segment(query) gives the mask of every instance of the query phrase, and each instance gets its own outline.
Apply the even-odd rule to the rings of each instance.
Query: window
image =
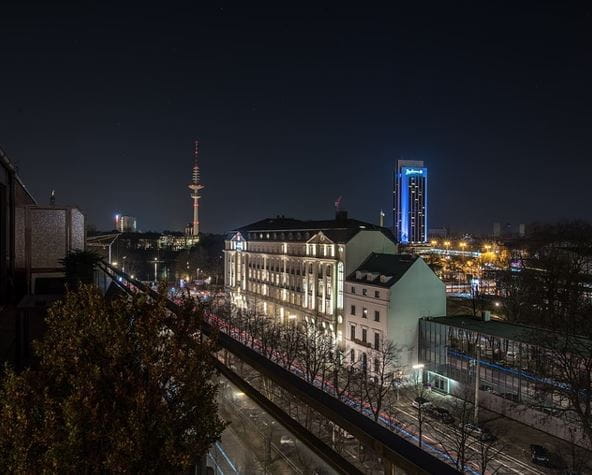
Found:
[[[362,317],[363,318],[367,318],[368,314],[368,310],[367,308],[363,308]]]
[[[362,342],[366,343],[367,341],[367,329],[362,329]]]
[[[356,290],[354,286],[352,286],[351,289],[351,293],[354,294],[356,293]]]
[[[374,346],[375,350],[379,350],[380,348],[380,335],[379,333],[375,333],[374,336]]]
[[[374,293],[374,297],[376,298],[380,298],[380,293],[377,289]]]
[[[356,315],[356,309],[355,305],[351,305],[351,315]]]
[[[367,289],[365,288],[362,289],[362,294],[363,296],[367,296]]]
[[[355,350],[353,349],[351,349],[350,354],[350,359],[352,364],[355,363]]]
[[[380,313],[377,309],[375,312],[374,310],[374,321],[379,322],[380,320]]]
[[[376,358],[374,360],[374,372],[378,373],[380,370],[380,365],[379,360],[380,359]]]
[[[350,338],[351,340],[355,340],[355,326],[352,325],[350,328]]]

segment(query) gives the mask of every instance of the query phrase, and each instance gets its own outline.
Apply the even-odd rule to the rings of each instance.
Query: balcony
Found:
[[[372,344],[370,342],[361,340],[361,339],[356,338],[352,341],[357,344],[363,346],[367,348],[372,348]]]

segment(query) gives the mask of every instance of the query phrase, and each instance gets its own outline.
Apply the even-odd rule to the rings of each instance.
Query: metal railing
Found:
[[[406,473],[429,474],[436,473],[445,475],[459,473],[455,468],[420,448],[408,440],[372,420],[340,400],[313,385],[246,345],[236,340],[204,320],[202,324],[202,331],[207,336],[215,337],[219,347],[228,352],[254,369],[261,375],[279,386],[338,426],[350,433],[361,443],[370,448],[385,461],[385,473],[395,473],[396,469],[403,469]],[[360,473],[352,464],[336,453],[318,445],[318,439],[303,427],[296,427],[296,422],[290,422],[287,418],[282,420],[290,430],[296,431],[304,442],[337,470],[342,473]],[[158,294],[150,288],[119,270],[102,262],[98,269],[107,276],[96,281],[105,284],[110,280],[119,288],[129,292],[142,292],[158,299]],[[236,384],[242,384],[246,394],[256,400],[268,411],[279,417],[271,401],[249,389],[250,385],[230,368],[215,360],[222,373]],[[180,311],[179,305],[168,299],[165,306],[173,313]]]

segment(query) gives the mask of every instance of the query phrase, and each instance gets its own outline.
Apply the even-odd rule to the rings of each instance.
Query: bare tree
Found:
[[[278,336],[279,342],[279,347],[278,356],[280,364],[289,371],[292,371],[293,366],[301,352],[304,341],[304,334],[302,328],[294,322],[290,321],[281,328]]]
[[[584,436],[588,445],[592,445],[592,303],[590,287],[590,272],[592,268],[592,225],[581,222],[568,222],[553,225],[537,226],[528,238],[518,243],[514,251],[515,260],[519,262],[520,272],[505,272],[500,286],[509,319],[536,327],[522,336],[530,345],[527,354],[529,368],[540,374],[542,382],[536,390],[548,396],[544,399],[553,403],[553,410],[562,412],[578,422],[580,443]]]
[[[304,375],[307,382],[312,383],[317,379],[328,366],[330,359],[330,352],[332,348],[331,338],[327,335],[313,323],[307,323],[304,325],[305,335],[301,351],[301,361],[303,365]]]
[[[483,475],[488,474],[494,474],[499,472],[504,466],[496,462],[496,459],[506,448],[500,433],[495,433],[491,431],[487,431],[484,436],[477,437],[477,442],[471,447],[476,451],[474,458],[480,473]]]
[[[467,390],[460,398],[454,398],[447,403],[446,408],[454,419],[454,425],[449,425],[444,429],[440,428],[437,432],[440,444],[445,453],[449,456],[458,470],[464,472],[469,462],[473,460],[475,456],[472,446],[475,442],[473,426],[473,406],[470,401],[471,397],[470,391]]]
[[[396,375],[400,369],[400,359],[401,349],[391,341],[383,338],[379,343],[378,348],[374,348],[369,351],[369,359],[372,366],[364,382],[364,398],[372,413],[374,420],[378,421],[382,410],[388,398],[394,397],[392,389],[392,384]]]
[[[425,410],[429,395],[429,391],[423,381],[422,375],[418,372],[414,372],[411,378],[411,391],[409,394],[413,400],[414,406],[416,409],[416,417],[418,433],[418,444],[421,448],[423,444],[423,437],[424,427],[427,417]]]

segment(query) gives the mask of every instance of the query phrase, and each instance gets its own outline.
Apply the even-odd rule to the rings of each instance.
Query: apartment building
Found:
[[[421,258],[410,255],[373,253],[348,276],[345,283],[345,348],[347,357],[351,363],[359,362],[372,371],[377,350],[380,350],[385,341],[392,341],[399,349],[399,364],[405,368],[417,363],[417,347],[418,323],[421,317],[446,315],[446,303],[445,286]]]
[[[342,341],[344,322],[344,288],[345,276],[354,271],[372,252],[395,254],[397,249],[392,232],[386,228],[349,218],[345,212],[339,212],[334,220],[305,221],[281,217],[265,219],[230,232],[225,243],[225,285],[232,303],[240,308],[250,308],[267,315],[274,316],[281,320],[312,321],[334,336],[337,342]]]

